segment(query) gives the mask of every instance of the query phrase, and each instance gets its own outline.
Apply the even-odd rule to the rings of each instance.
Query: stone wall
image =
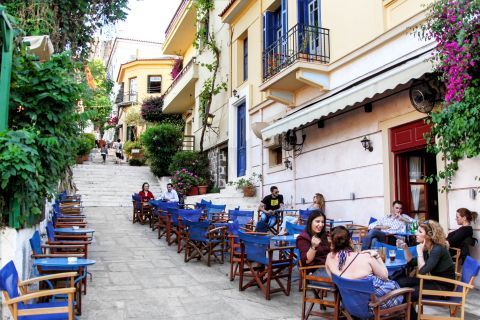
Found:
[[[212,179],[214,183],[214,186],[222,189],[225,188],[228,178],[227,174],[228,170],[228,150],[226,146],[217,147],[213,148],[208,151],[208,156],[210,167],[210,171]]]

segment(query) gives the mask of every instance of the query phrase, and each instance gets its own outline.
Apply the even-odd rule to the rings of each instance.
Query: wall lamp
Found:
[[[371,144],[371,140],[366,137],[368,136],[364,136],[364,137],[361,141],[361,143],[365,151],[367,150],[371,152],[373,151],[373,146]]]
[[[285,168],[288,169],[292,170],[293,166],[292,168],[292,162],[288,159],[290,158],[286,158],[284,162]]]
[[[206,122],[206,126],[216,134],[218,135],[220,133],[214,129],[218,129],[218,127],[214,127],[212,126],[215,115],[210,113],[207,115]]]
[[[239,95],[236,89],[234,89],[233,92],[232,91],[234,97],[239,98]]]

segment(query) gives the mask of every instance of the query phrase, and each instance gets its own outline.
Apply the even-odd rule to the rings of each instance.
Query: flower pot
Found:
[[[84,161],[83,160],[82,156],[77,156],[76,159],[76,164],[83,164]]]
[[[199,194],[199,188],[196,186],[194,186],[190,188],[188,192],[188,196],[195,196]]]
[[[255,191],[256,191],[255,187],[250,187],[251,186],[247,187],[244,187],[243,189],[244,197],[254,197],[255,195]]]
[[[198,191],[199,195],[203,195],[207,193],[207,190],[208,186],[206,185],[201,185],[203,186],[198,186]]]
[[[85,154],[87,155],[83,155],[82,158],[83,161],[88,161],[89,159],[89,154]]]

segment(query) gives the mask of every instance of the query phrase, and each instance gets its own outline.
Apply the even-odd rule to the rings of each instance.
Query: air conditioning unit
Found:
[[[267,139],[263,141],[263,147],[265,148],[280,147],[281,145],[281,135],[277,135],[275,136]]]

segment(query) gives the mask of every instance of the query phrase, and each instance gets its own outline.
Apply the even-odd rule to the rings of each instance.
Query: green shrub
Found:
[[[155,125],[147,129],[142,135],[141,140],[145,147],[146,155],[150,162],[151,171],[157,176],[166,176],[170,174],[168,169],[174,154],[179,151],[182,145],[183,133],[180,127],[172,124],[164,123],[163,124]]]
[[[133,158],[129,160],[129,165],[132,166],[143,166],[145,164],[146,160],[144,159],[139,159]]]
[[[125,153],[129,156],[133,155],[131,153],[132,148],[133,149],[143,149],[143,145],[142,145],[141,141],[137,140],[137,141],[126,141],[123,147]]]
[[[184,168],[193,173],[209,181],[210,174],[209,167],[208,155],[193,151],[178,151],[173,157],[171,163],[169,167],[169,171],[172,175],[176,171]]]

